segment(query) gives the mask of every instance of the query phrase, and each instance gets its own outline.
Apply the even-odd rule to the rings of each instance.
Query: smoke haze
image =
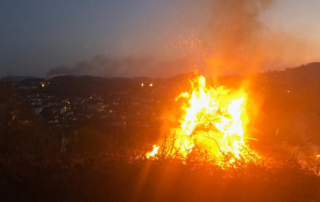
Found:
[[[93,59],[94,60],[81,62],[72,67],[61,66],[53,69],[48,72],[47,76],[48,78],[53,77],[57,75],[88,75],[108,77],[138,77],[142,76],[151,77],[164,77],[173,76],[180,73],[185,73],[193,70],[185,68],[190,66],[187,59],[179,59],[163,61],[159,61],[155,59],[146,57],[142,58],[123,58],[119,59],[111,57],[105,56],[98,56]]]
[[[210,32],[215,39],[209,54],[208,63],[212,68],[221,68],[220,72],[224,69],[247,70],[261,65],[262,60],[267,57],[267,53],[263,52],[266,50],[261,46],[266,42],[262,35],[265,30],[264,26],[260,21],[261,13],[268,9],[274,1],[272,0],[242,0],[236,1],[226,0],[218,0],[216,6],[213,10],[214,15],[210,27]]]
[[[317,49],[314,45],[308,44],[306,40],[302,41],[280,29],[273,30],[266,26],[261,20],[263,14],[275,4],[276,0],[199,0],[193,10],[194,13],[187,16],[183,26],[188,26],[188,21],[192,21],[192,16],[199,15],[206,15],[206,20],[202,27],[192,33],[198,33],[187,36],[171,36],[168,49],[169,54],[174,55],[173,59],[161,59],[154,57],[141,57],[129,58],[98,56],[91,61],[83,62],[79,63],[72,67],[58,67],[53,69],[48,72],[49,77],[57,74],[80,75],[91,75],[111,77],[133,77],[138,76],[161,77],[166,77],[192,71],[196,69],[201,73],[209,76],[225,74],[244,73],[248,73],[268,69],[276,69],[283,68],[310,62],[317,58]],[[180,0],[178,4],[184,4]]]
[[[284,68],[301,65],[319,59],[319,50],[312,42],[305,39],[299,39],[296,35],[286,32],[279,27],[272,29],[262,22],[262,20],[266,12],[276,4],[277,0],[220,0],[208,1],[204,5],[208,5],[211,15],[211,19],[208,24],[207,31],[205,35],[200,36],[197,48],[193,48],[193,53],[199,51],[201,58],[194,58],[198,61],[203,61],[205,71],[212,75],[248,73],[266,70]]]

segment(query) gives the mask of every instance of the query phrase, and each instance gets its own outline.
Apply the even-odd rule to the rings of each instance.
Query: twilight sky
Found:
[[[4,76],[9,72],[13,75],[25,75],[45,77],[49,70],[62,65],[71,67],[81,61],[90,61],[97,56],[104,55],[113,58],[132,57],[137,58],[148,57],[166,60],[183,56],[185,52],[181,42],[189,39],[197,41],[199,37],[205,36],[207,26],[215,16],[208,4],[209,0],[83,0],[56,0],[52,1],[40,0],[1,0],[0,8],[0,77]],[[278,68],[288,65],[298,65],[309,62],[320,61],[320,11],[320,0],[277,0],[258,17],[271,33],[278,32],[283,36],[283,40],[294,38],[294,45],[287,44],[290,51],[294,49],[291,53],[286,53],[284,58],[274,60],[279,62]],[[300,57],[295,57],[298,51]],[[126,76],[130,76],[129,72]]]

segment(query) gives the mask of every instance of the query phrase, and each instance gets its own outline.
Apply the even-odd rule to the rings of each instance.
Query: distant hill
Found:
[[[20,82],[26,80],[33,79],[36,77],[26,76],[12,76],[11,78],[10,76],[10,81],[13,82]],[[8,77],[2,77],[4,78],[0,78],[0,82],[7,81],[8,79]]]

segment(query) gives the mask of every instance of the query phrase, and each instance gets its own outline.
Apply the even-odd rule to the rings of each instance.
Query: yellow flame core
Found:
[[[183,115],[179,121],[180,127],[173,129],[170,136],[166,139],[168,143],[165,148],[166,156],[177,157],[184,159],[189,155],[196,154],[198,160],[208,160],[217,162],[222,161],[226,161],[233,162],[241,159],[246,162],[254,160],[254,154],[246,145],[244,139],[244,122],[248,122],[245,112],[246,94],[242,93],[235,93],[220,87],[216,89],[211,87],[207,87],[205,77],[199,75],[195,81],[191,82],[192,86],[192,93],[184,92],[175,100],[183,99],[182,109]],[[154,147],[154,150],[146,156],[153,154],[153,157],[158,151],[159,147]]]
[[[153,157],[157,154],[160,147],[156,145],[153,145],[153,151],[149,153],[146,155],[148,159],[151,157]]]

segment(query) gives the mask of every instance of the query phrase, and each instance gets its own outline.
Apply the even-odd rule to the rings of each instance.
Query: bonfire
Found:
[[[175,100],[182,100],[182,108],[183,114],[179,121],[179,127],[172,129],[170,135],[167,137],[162,145],[154,145],[153,150],[146,155],[147,159],[168,158],[178,158],[185,162],[191,158],[201,161],[211,162],[215,164],[223,166],[235,164],[239,162],[244,163],[254,162],[259,158],[257,154],[249,148],[245,141],[249,138],[245,136],[245,127],[248,122],[248,118],[246,112],[246,103],[247,95],[240,91],[229,90],[222,86],[217,88],[207,86],[205,77],[198,75],[195,79],[191,80],[191,91],[181,93]]]

